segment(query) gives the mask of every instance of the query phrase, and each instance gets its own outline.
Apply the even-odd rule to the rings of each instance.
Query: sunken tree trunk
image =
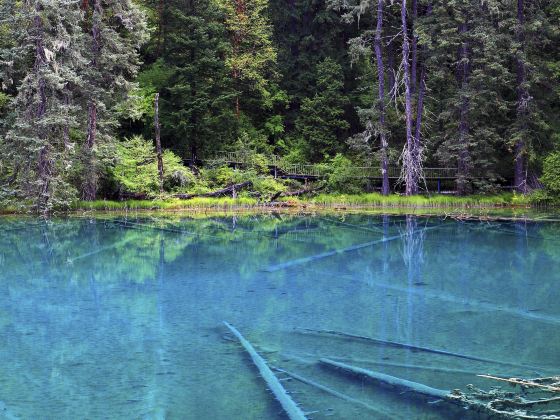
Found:
[[[459,62],[460,66],[457,76],[461,85],[461,90],[459,110],[458,156],[457,167],[457,179],[456,183],[458,195],[465,195],[468,191],[468,183],[470,162],[469,149],[469,127],[468,114],[469,100],[468,95],[469,63],[469,46],[468,41],[463,39],[459,53]],[[460,25],[459,30],[460,34],[465,37],[467,30],[467,25],[465,22]]]
[[[527,87],[527,70],[523,55],[525,39],[524,30],[525,21],[524,8],[524,0],[517,0],[517,14],[518,24],[517,37],[521,50],[517,52],[516,62],[517,84],[517,117],[519,129],[518,138],[514,147],[514,186],[516,191],[522,193],[527,193],[526,143],[523,137],[527,134],[527,122],[530,97]]]
[[[159,93],[156,93],[155,97],[155,101],[154,118],[155,134],[156,150],[158,166],[158,170],[159,182],[160,193],[163,193],[164,171],[163,161],[163,157],[161,143],[160,127],[159,116]]]
[[[381,41],[383,18],[383,0],[378,0],[376,33],[374,45],[377,63],[378,81],[378,99],[379,121],[379,129],[381,144],[381,162],[382,184],[382,195],[388,195],[390,191],[388,172],[388,147],[385,117],[385,107],[384,66],[382,56],[382,39]]]

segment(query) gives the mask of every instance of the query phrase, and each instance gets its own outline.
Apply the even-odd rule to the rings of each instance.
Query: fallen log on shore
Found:
[[[224,321],[224,324],[239,341],[244,348],[249,354],[253,362],[256,366],[271,391],[291,420],[306,420],[305,414],[291,398],[278,379],[271,370],[264,359],[259,355],[249,341],[247,341],[237,329],[228,323]]]
[[[252,186],[252,181],[246,181],[244,182],[230,185],[224,188],[212,192],[196,194],[176,194],[172,197],[178,198],[184,200],[200,197],[218,197],[226,195],[230,195],[235,196],[236,192],[245,188]]]
[[[324,189],[325,187],[324,185],[316,188],[303,188],[298,190],[292,191],[281,191],[276,193],[271,197],[269,201],[270,203],[275,202],[278,198],[283,197],[296,197],[307,194],[311,194]]]

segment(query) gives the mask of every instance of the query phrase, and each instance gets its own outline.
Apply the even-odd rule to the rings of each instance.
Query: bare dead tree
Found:
[[[385,116],[385,95],[384,80],[385,74],[382,53],[382,45],[381,37],[382,33],[384,0],[378,0],[377,7],[377,20],[374,47],[376,56],[378,75],[378,99],[379,121],[379,130],[381,145],[381,162],[382,184],[382,195],[388,195],[390,191],[388,172],[388,155],[387,151],[388,147]]]
[[[418,193],[418,183],[421,173],[421,166],[417,159],[419,155],[416,150],[414,137],[412,132],[413,128],[412,96],[411,85],[411,73],[409,60],[410,52],[410,45],[408,36],[407,19],[407,5],[406,0],[401,0],[401,28],[403,40],[402,45],[402,57],[403,75],[405,90],[405,109],[406,131],[406,143],[401,157],[402,163],[402,178],[405,184],[405,189],[406,195],[413,195]]]
[[[160,94],[156,92],[154,103],[154,117],[155,137],[158,168],[159,183],[160,193],[163,193],[164,169],[163,162],[163,157],[161,143],[161,135],[160,133],[161,129],[159,119],[159,98]]]

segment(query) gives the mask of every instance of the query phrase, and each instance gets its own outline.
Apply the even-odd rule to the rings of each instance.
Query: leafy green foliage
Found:
[[[543,174],[541,180],[545,187],[547,191],[551,194],[555,196],[560,196],[560,152],[556,151],[547,156],[544,160],[543,165]]]
[[[358,177],[362,174],[357,172],[354,165],[351,160],[341,154],[338,154],[325,165],[325,171],[327,174],[327,184],[328,190],[332,192],[354,194],[362,192],[365,186],[365,180]]]
[[[120,191],[132,193],[147,193],[155,196],[159,191],[159,185],[158,170],[155,149],[152,143],[138,136],[135,136],[116,145],[116,157],[114,165],[110,170],[110,174],[118,185]],[[179,157],[167,149],[163,154],[164,170],[164,186],[167,191],[183,191],[195,186],[196,178],[190,169],[184,167]]]

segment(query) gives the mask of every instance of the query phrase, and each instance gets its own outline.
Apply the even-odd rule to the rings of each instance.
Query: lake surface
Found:
[[[232,323],[271,365],[293,372],[367,404],[370,408],[329,395],[300,381],[282,381],[294,400],[314,419],[429,419],[466,418],[467,412],[356,378],[316,363],[323,356],[445,390],[464,389],[468,383],[486,389],[500,384],[475,376],[479,373],[530,377],[559,373],[560,355],[560,222],[462,222],[436,217],[355,215],[299,216],[280,214],[194,219],[186,216],[79,218],[47,221],[19,218],[0,218],[0,417],[30,419],[122,418],[171,419],[282,419],[284,415],[244,350],[232,338],[222,321]],[[337,331],[472,356],[485,361],[436,354],[311,331],[305,329]]]

